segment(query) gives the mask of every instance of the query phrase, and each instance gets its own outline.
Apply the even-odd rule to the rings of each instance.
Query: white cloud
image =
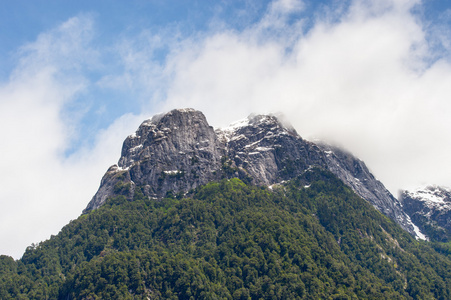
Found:
[[[55,29],[39,36],[36,41],[23,47],[18,55],[18,65],[8,81],[0,85],[0,163],[3,167],[0,176],[0,252],[19,257],[26,246],[55,234],[69,219],[76,218],[94,194],[107,167],[118,160],[123,139],[136,128],[143,119],[156,112],[179,107],[193,107],[203,111],[212,125],[224,126],[251,113],[283,112],[304,138],[321,137],[338,142],[358,155],[391,190],[420,184],[426,181],[450,186],[451,178],[444,166],[451,165],[450,115],[451,71],[448,49],[450,44],[444,28],[427,26],[412,10],[420,2],[405,0],[356,0],[334,12],[333,8],[325,14],[313,17],[309,22],[299,17],[306,7],[302,1],[280,0],[272,3],[260,22],[240,31],[220,26],[191,37],[182,37],[176,27],[159,32],[145,31],[138,37],[123,37],[117,41],[114,65],[106,67],[100,62],[112,58],[110,44],[101,49],[94,48],[92,40],[96,35],[90,15],[74,17]],[[107,128],[99,132],[91,147],[77,148],[68,158],[65,154],[81,121],[80,112],[67,111],[67,106],[93,90],[119,90],[143,101],[141,115],[123,114]],[[100,80],[87,76],[92,71],[98,72]]]
[[[303,10],[305,5],[304,5],[303,1],[295,0],[278,0],[269,4],[268,10],[266,14],[263,18],[258,25],[263,28],[273,27],[280,28],[286,27],[287,18],[294,13],[297,13]]]
[[[354,1],[344,15],[334,22],[328,21],[336,18],[318,19],[307,33],[292,31],[302,29],[297,25],[285,24],[289,38],[266,36],[260,36],[262,23],[243,32],[223,31],[207,37],[193,49],[188,49],[177,56],[171,62],[175,76],[169,88],[166,108],[190,106],[203,110],[213,125],[224,125],[251,112],[283,111],[304,137],[321,137],[339,142],[363,159],[381,180],[396,194],[396,189],[418,184],[423,180],[450,185],[451,179],[442,166],[451,164],[451,160],[447,154],[451,149],[449,134],[451,130],[449,98],[451,92],[449,83],[450,63],[442,59],[431,64],[430,58],[436,55],[421,21],[412,11],[418,1],[387,1]],[[268,15],[262,18],[265,27],[269,26],[266,22],[273,13],[269,10]],[[275,25],[281,26],[279,18]]]
[[[87,16],[80,16],[71,19],[52,31],[40,35],[35,42],[29,44],[22,48],[19,54],[19,63],[9,80],[0,85],[0,135],[2,142],[0,146],[0,164],[2,168],[0,175],[1,188],[0,195],[0,253],[12,255],[18,259],[29,244],[49,238],[50,234],[54,234],[71,219],[76,218],[96,191],[102,175],[108,166],[118,159],[122,140],[137,124],[134,116],[125,115],[100,134],[93,149],[80,149],[67,159],[64,154],[71,142],[73,123],[70,112],[64,112],[64,107],[75,99],[80,92],[85,91],[89,82],[82,72],[95,66],[97,52],[90,47],[90,40],[93,33],[91,17]]]

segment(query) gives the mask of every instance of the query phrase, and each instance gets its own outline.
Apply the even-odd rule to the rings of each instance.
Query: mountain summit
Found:
[[[400,205],[370,173],[364,163],[345,151],[331,146],[315,144],[302,139],[291,126],[273,115],[253,115],[226,128],[216,130],[210,126],[201,112],[185,108],[156,116],[142,123],[136,132],[125,140],[120,160],[104,176],[99,189],[83,215],[64,226],[60,232],[46,241],[28,247],[19,262],[8,256],[0,256],[0,299],[300,299],[451,299],[451,249],[448,243],[420,242],[387,217],[378,212],[375,207],[408,229],[409,219],[400,209]],[[448,199],[444,192],[433,190],[425,193],[437,202]]]
[[[169,194],[182,195],[199,186],[215,180],[236,177],[247,183],[268,186],[292,179],[315,167],[325,169],[333,173],[360,196],[369,202],[382,213],[394,220],[410,233],[417,236],[418,230],[412,223],[409,217],[402,209],[401,203],[374,177],[363,162],[344,150],[327,144],[316,144],[302,139],[293,127],[274,115],[251,115],[246,119],[233,123],[229,127],[216,129],[209,125],[202,112],[192,109],[176,109],[164,114],[157,115],[143,122],[135,133],[127,137],[123,144],[122,152],[118,164],[111,166],[104,176],[99,189],[83,212],[87,212],[103,205],[107,199],[115,195],[122,195],[132,201],[138,185],[145,196],[153,198],[162,198]]]

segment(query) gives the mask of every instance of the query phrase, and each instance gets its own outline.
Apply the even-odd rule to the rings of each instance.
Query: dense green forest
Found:
[[[6,256],[0,256],[0,299],[445,299],[451,299],[451,265],[449,244],[418,242],[393,222],[356,195],[332,174],[323,170],[313,169],[296,179],[272,188],[247,185],[237,179],[233,179],[210,183],[193,191],[185,197],[172,195],[160,200],[146,199],[137,187],[134,201],[128,202],[122,195],[111,199],[101,208],[81,216],[64,227],[59,234],[42,243],[28,247],[21,260],[16,261]],[[124,187],[118,184],[118,191]]]

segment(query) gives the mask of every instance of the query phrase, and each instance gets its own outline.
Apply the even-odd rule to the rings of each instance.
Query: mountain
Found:
[[[296,178],[271,188],[246,184],[237,178],[225,179],[197,187],[186,197],[170,197],[157,200],[144,196],[145,186],[135,185],[134,201],[128,201],[124,195],[118,195],[106,200],[102,206],[81,216],[64,227],[59,234],[39,244],[28,247],[20,261],[0,255],[0,299],[262,299],[449,299],[451,295],[451,247],[442,246],[439,253],[426,242],[418,241],[356,194],[331,172],[314,167]]]
[[[224,129],[215,129],[209,126],[203,114],[194,110],[173,110],[143,122],[136,132],[125,140],[120,162],[111,167],[102,179],[101,186],[82,215],[65,226],[58,234],[43,242],[29,246],[20,260],[0,255],[0,299],[262,299],[451,299],[451,244],[418,240],[381,211],[397,213],[398,204],[390,204],[391,195],[370,173],[363,162],[339,148],[304,141],[292,127],[275,116],[255,115]]]
[[[430,185],[423,188],[420,188],[413,191],[402,191],[400,194],[400,201],[402,202],[404,210],[410,215],[412,219],[427,236],[432,240],[445,242],[451,240],[451,189],[434,185]]]
[[[247,183],[268,186],[292,179],[313,167],[320,167],[332,172],[359,195],[384,214],[394,220],[410,233],[416,235],[415,229],[409,217],[403,210],[401,204],[370,172],[363,161],[356,158],[351,154],[339,148],[325,144],[316,144],[302,139],[291,125],[274,115],[252,115],[223,129],[215,129],[209,125],[204,115],[199,111],[191,109],[178,109],[154,117],[143,122],[135,133],[126,138],[118,164],[111,167],[104,176],[98,191],[86,208],[85,212],[98,208],[110,197],[119,194],[126,196],[129,200],[133,199],[136,184],[144,187],[143,192],[146,197],[161,198],[169,193],[184,194],[197,187],[213,180],[236,177]]]

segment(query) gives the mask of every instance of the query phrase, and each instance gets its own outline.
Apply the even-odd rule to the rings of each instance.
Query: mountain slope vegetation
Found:
[[[59,234],[42,243],[28,247],[22,259],[17,261],[5,256],[0,257],[0,299],[451,299],[451,261],[445,251],[437,252],[426,242],[418,241],[358,196],[331,173],[320,169],[312,169],[282,185],[263,187],[248,185],[236,178],[213,182],[197,188],[186,195],[170,195],[162,200],[149,199],[140,190],[144,187],[136,186],[133,202],[120,195],[120,189],[128,190],[127,183],[116,183],[117,196],[108,199],[102,207],[81,216],[64,227]]]

